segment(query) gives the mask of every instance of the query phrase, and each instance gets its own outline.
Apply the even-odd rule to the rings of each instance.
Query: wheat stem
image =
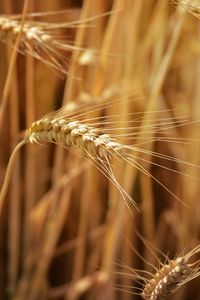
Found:
[[[18,150],[22,148],[21,147],[27,143],[25,140],[22,140],[21,142],[17,144],[12,153],[10,157],[6,171],[6,172],[2,187],[0,194],[0,215],[1,215],[4,203],[5,198],[8,188],[8,187],[12,173],[13,169],[13,165],[14,165],[16,158],[17,153],[18,155]]]
[[[13,69],[16,61],[17,56],[17,52],[16,50],[18,47],[20,43],[23,26],[25,22],[26,12],[27,12],[29,0],[25,0],[24,3],[22,16],[22,20],[20,25],[20,29],[18,32],[18,34],[15,42],[13,51],[11,57],[8,72],[4,88],[3,92],[1,105],[0,108],[0,130],[1,130],[4,112],[6,107],[6,104],[9,93],[10,86],[12,78]]]

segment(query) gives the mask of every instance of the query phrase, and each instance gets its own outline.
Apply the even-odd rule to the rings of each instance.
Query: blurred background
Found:
[[[16,62],[13,68],[10,82],[8,75],[13,55],[13,48],[16,38],[10,29],[3,28],[0,21],[0,89],[1,93],[0,156],[0,180],[2,184],[9,158],[15,145],[23,138],[24,131],[31,123],[54,109],[64,106],[67,111],[72,107],[78,110],[83,103],[96,104],[106,100],[109,105],[98,114],[113,117],[113,127],[118,128],[120,123],[125,130],[120,139],[129,144],[137,145],[141,150],[134,158],[140,166],[140,170],[124,160],[113,165],[118,182],[134,200],[139,210],[123,199],[121,194],[106,177],[75,151],[71,152],[52,144],[38,145],[28,144],[20,150],[13,169],[6,200],[0,220],[0,299],[36,300],[57,299],[126,299],[141,299],[138,288],[142,288],[142,282],[134,281],[136,270],[155,272],[149,265],[159,266],[159,260],[165,261],[160,252],[172,259],[186,247],[199,244],[199,156],[200,152],[199,129],[200,107],[200,69],[199,56],[200,52],[199,1],[182,1],[178,4],[168,0],[86,0],[80,1],[56,0],[40,1],[28,0],[26,13],[43,12],[39,14],[27,15],[25,19],[30,28],[43,25],[43,32],[50,34],[57,43],[57,47],[34,44],[31,40],[19,42]],[[8,15],[10,22],[22,19],[23,1],[6,0],[0,2],[0,15]],[[180,288],[170,299],[200,299],[199,278]],[[128,138],[130,120],[137,120],[133,138]],[[148,279],[148,275],[143,271],[142,276]],[[67,44],[73,46],[66,49]]]

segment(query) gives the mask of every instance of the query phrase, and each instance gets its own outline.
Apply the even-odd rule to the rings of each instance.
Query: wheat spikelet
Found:
[[[175,260],[171,260],[160,269],[154,276],[145,286],[141,295],[146,300],[162,300],[167,299],[174,290],[179,286],[184,283],[184,282],[190,275],[192,271],[192,270],[185,257],[179,257]]]
[[[126,291],[130,288],[130,292],[136,295],[140,295],[143,299],[148,300],[163,300],[167,299],[178,289],[188,282],[196,278],[200,275],[200,258],[194,258],[195,255],[199,255],[200,251],[200,244],[193,248],[185,254],[183,252],[173,259],[169,259],[168,256],[154,246],[141,236],[139,232],[136,229],[136,233],[140,240],[144,243],[150,254],[152,254],[158,263],[158,267],[155,267],[155,263],[151,263],[144,258],[136,249],[131,246],[131,248],[146,266],[150,267],[149,271],[145,270],[132,268],[128,266],[119,264],[129,271],[127,272],[117,272],[123,276],[130,276],[133,280],[134,283],[132,287],[128,286]],[[157,254],[160,253],[166,262],[162,263]],[[120,286],[121,289],[123,286]]]
[[[190,1],[184,0],[180,1],[174,0],[172,0],[172,3],[178,6],[185,11],[189,13],[198,18],[200,18],[200,4],[199,0],[195,0],[188,2]]]
[[[161,300],[168,299],[169,296],[186,283],[192,280],[200,275],[200,264],[199,266],[200,261],[196,259],[193,263],[189,262],[192,257],[200,252],[200,245],[194,248],[186,254],[178,257],[173,260],[168,260],[168,263],[164,264],[153,276],[153,278],[148,281],[145,285],[141,294],[145,300]]]
[[[24,141],[32,143],[52,142],[69,150],[75,150],[79,152],[87,159],[111,181],[117,188],[120,192],[123,198],[137,207],[136,203],[117,181],[113,169],[112,159],[116,159],[119,161],[128,163],[141,172],[150,177],[163,187],[169,193],[180,202],[183,203],[178,197],[151,174],[142,164],[149,161],[149,155],[163,159],[165,161],[172,161],[176,163],[193,167],[199,167],[179,159],[149,150],[137,145],[130,144],[130,141],[136,140],[138,127],[139,125],[138,120],[130,120],[126,125],[130,126],[125,128],[111,121],[112,115],[106,119],[100,117],[80,120],[84,116],[88,113],[84,109],[81,115],[81,110],[75,115],[72,113],[66,113],[64,109],[49,114],[43,118],[33,123],[26,131]],[[163,123],[164,128],[159,128],[157,123],[156,125],[152,119],[153,124],[148,123],[147,133],[161,134],[172,128],[192,123],[181,118],[176,120],[175,126],[169,118],[161,119]],[[168,137],[156,136],[154,141],[159,140],[165,142],[185,143],[187,140],[176,139]],[[150,164],[160,167],[179,174],[185,175],[190,177],[190,175],[178,170],[150,161]],[[97,111],[106,107],[106,102],[96,107]],[[150,143],[154,140],[146,138],[143,144]],[[133,122],[137,123],[133,127]],[[132,118],[134,114],[129,115]]]
[[[126,154],[126,152],[130,147],[119,142],[110,135],[103,132],[103,128],[96,128],[80,122],[78,121],[68,121],[64,119],[58,118],[53,118],[52,120],[49,118],[45,118],[33,123],[27,131],[26,130],[25,139],[32,143],[37,143],[45,141],[54,142],[65,147],[65,148],[70,149],[75,148],[73,149],[81,150],[83,154],[87,154],[91,156],[97,156],[103,159],[109,159],[113,155],[119,156]]]

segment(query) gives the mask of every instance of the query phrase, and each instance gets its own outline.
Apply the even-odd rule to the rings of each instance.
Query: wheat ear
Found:
[[[20,43],[21,51],[29,51],[31,48],[37,51],[38,50],[43,48],[45,43],[46,48],[53,46],[61,48],[67,50],[75,50],[76,48],[75,46],[68,44],[63,44],[55,39],[53,35],[49,33],[48,28],[53,29],[58,29],[64,27],[64,26],[57,24],[57,28],[52,28],[51,23],[35,22],[30,22],[26,21],[22,27],[21,23],[17,19],[13,19],[13,20],[8,17],[0,17],[0,38],[3,42],[7,42],[13,45],[17,35],[22,32]],[[67,25],[65,23],[65,28]]]
[[[89,123],[85,122],[81,120],[81,116],[88,114],[83,110],[82,114],[76,112],[69,114],[62,109],[60,111],[50,113],[38,121],[32,123],[30,127],[26,130],[24,138],[20,145],[30,142],[31,143],[51,142],[61,146],[69,150],[75,150],[79,152],[87,159],[110,180],[119,191],[124,199],[129,201],[138,209],[136,204],[132,198],[122,187],[117,181],[113,172],[111,161],[114,157],[119,160],[130,164],[148,176],[153,178],[172,195],[179,201],[181,200],[176,196],[158,180],[152,176],[150,172],[143,167],[137,160],[146,162],[148,160],[138,157],[134,154],[139,153],[151,154],[156,157],[156,153],[143,150],[135,146],[120,142],[119,139],[121,135],[114,134],[115,130],[109,130],[109,128],[103,127],[104,124],[100,118],[100,122],[94,123],[90,123],[91,121],[95,121],[97,118],[88,119]],[[4,188],[2,192],[3,196],[0,195],[0,199],[5,197],[5,193],[7,188],[9,177],[6,175],[6,188]],[[159,157],[170,161],[173,158],[160,154]],[[131,127],[128,129],[132,129],[135,127]],[[15,149],[21,148],[20,146]],[[167,169],[173,171],[173,170],[174,169]],[[9,169],[11,168],[9,164]]]
[[[167,299],[174,290],[180,285],[188,278],[192,271],[185,258],[183,257],[179,257],[175,260],[170,260],[169,263],[164,265],[154,276],[145,286],[142,293],[142,297],[146,300],[156,300]]]
[[[126,145],[121,143],[110,134],[106,134],[103,127],[97,128],[73,119],[67,119],[62,118],[62,111],[61,113],[61,117],[53,114],[35,122],[26,130],[25,139],[28,142],[34,143],[51,142],[60,145],[69,150],[77,150],[108,178],[120,192],[124,200],[127,200],[134,205],[137,210],[138,208],[134,201],[117,181],[113,172],[111,164],[111,159],[114,157],[121,160],[128,154],[129,150],[133,150],[133,146]],[[125,201],[126,205],[127,201]]]
[[[22,26],[18,20],[7,17],[0,17],[0,40],[10,45],[10,46],[14,46],[15,41],[17,36],[20,31],[21,34],[18,51],[25,55],[30,55],[40,60],[42,60],[51,67],[60,71],[64,71],[61,65],[58,60],[59,56],[56,50],[56,41],[51,34],[47,33],[43,28],[42,23],[38,22],[36,24],[26,21]],[[74,46],[66,45],[65,44],[66,50],[74,50]],[[41,57],[41,52],[46,53],[48,57],[48,60]]]
[[[32,143],[37,143],[45,141],[52,142],[63,146],[68,149],[76,149],[80,151],[84,154],[93,157],[97,156],[102,159],[109,159],[113,155],[119,157],[125,154],[130,147],[119,142],[110,135],[104,133],[103,128],[96,128],[92,126],[82,123],[78,121],[70,121],[60,118],[45,118],[38,121],[34,122],[26,132],[24,139]]]
[[[0,16],[0,40],[8,44],[13,47],[15,47],[15,42],[18,35],[20,32],[20,41],[18,47],[18,51],[22,54],[26,55],[30,55],[35,58],[45,63],[51,68],[58,71],[63,73],[68,74],[61,62],[63,62],[67,58],[59,52],[59,50],[68,51],[77,51],[86,50],[86,48],[77,47],[58,38],[56,36],[52,31],[63,29],[76,28],[82,26],[87,26],[87,23],[91,22],[99,18],[107,16],[115,12],[107,12],[91,17],[87,18],[83,20],[79,20],[70,22],[60,23],[49,23],[45,22],[37,21],[32,22],[27,20],[22,25],[18,19],[18,16],[13,15],[9,16]],[[34,14],[30,14],[30,16],[34,16]]]
[[[169,260],[168,263],[163,265],[162,268],[157,271],[153,276],[153,278],[146,282],[141,295],[145,300],[161,300],[168,299],[168,297],[180,287],[189,281],[199,276],[200,274],[200,269],[199,260],[195,261],[194,263],[190,263],[189,261],[191,257],[200,252],[200,245],[191,250],[186,255],[180,256],[173,260]]]
[[[2,209],[9,182],[12,172],[13,165],[18,151],[23,145],[29,142],[32,143],[52,142],[62,146],[70,150],[78,150],[87,158],[93,159],[97,168],[101,170],[105,176],[109,178],[120,191],[123,196],[127,198],[133,203],[133,200],[122,188],[118,183],[115,178],[109,163],[110,158],[114,156],[120,158],[122,158],[130,148],[130,146],[120,143],[109,135],[104,133],[102,128],[96,128],[82,123],[78,121],[71,121],[60,118],[47,116],[47,117],[33,123],[26,131],[24,139],[16,146],[10,158],[0,196],[0,214]]]
[[[190,3],[188,1],[182,0],[183,1],[172,0],[172,4],[179,6],[179,8],[180,8],[189,13],[195,17],[200,18],[200,5],[199,3],[194,1]]]
[[[144,300],[164,300],[168,299],[175,291],[188,282],[194,279],[200,275],[200,260],[193,261],[193,263],[189,262],[190,258],[195,254],[200,252],[200,245],[199,245],[193,249],[185,255],[179,256],[176,259],[170,260],[167,258],[168,262],[164,264],[160,262],[158,263],[162,266],[158,269],[150,263],[144,260],[142,256],[139,254],[140,258],[151,267],[156,271],[154,274],[144,270],[139,270],[132,268],[128,267],[128,269],[131,273],[124,272],[120,272],[118,274],[132,276],[134,283],[137,283],[137,286],[131,287],[131,293],[134,290],[133,294],[141,296]],[[151,278],[149,280],[148,278],[150,274]],[[136,253],[138,251],[134,250]],[[130,288],[128,286],[125,288]]]

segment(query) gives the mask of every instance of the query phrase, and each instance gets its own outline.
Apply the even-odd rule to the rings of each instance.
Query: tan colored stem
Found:
[[[12,77],[13,71],[17,57],[17,49],[19,45],[23,27],[25,20],[26,14],[28,7],[29,0],[25,0],[24,3],[22,15],[21,28],[21,29],[17,37],[12,54],[10,60],[10,62],[7,76],[3,92],[2,97],[2,99],[0,109],[0,130],[2,125],[4,112],[6,108],[6,105],[10,90],[10,86],[12,81]]]
[[[12,174],[13,168],[13,166],[15,162],[18,151],[22,146],[26,144],[26,142],[27,141],[23,140],[21,142],[17,144],[13,151],[11,156],[10,157],[7,168],[5,176],[2,187],[0,194],[0,215],[1,215],[5,198],[7,192],[10,179]]]

